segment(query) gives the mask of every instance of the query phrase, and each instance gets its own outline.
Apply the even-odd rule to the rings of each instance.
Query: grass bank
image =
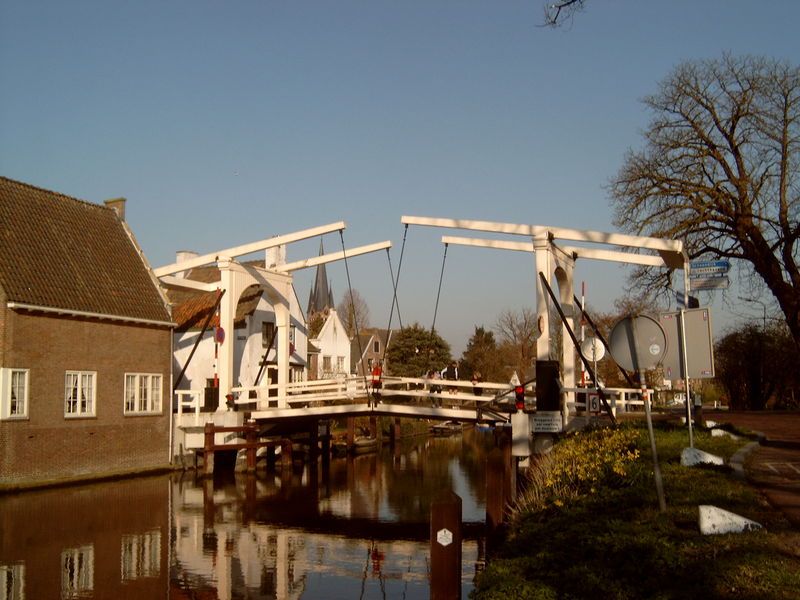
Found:
[[[515,508],[508,539],[489,562],[471,597],[477,600],[597,598],[608,599],[797,599],[800,595],[800,535],[747,484],[737,479],[729,467],[680,467],[680,452],[689,443],[686,429],[663,423],[656,425],[656,440],[668,511],[661,513],[658,509],[648,435],[644,424],[629,423],[616,430],[593,430],[568,436],[540,463],[528,471],[528,489]],[[698,525],[698,505],[710,504],[762,523],[765,529],[741,534],[701,536]],[[713,436],[704,431],[695,431],[695,447],[728,459],[747,441]]]

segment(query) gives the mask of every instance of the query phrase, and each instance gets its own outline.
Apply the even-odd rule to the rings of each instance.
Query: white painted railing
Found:
[[[177,410],[179,417],[179,423],[183,424],[182,421],[183,414],[186,412],[194,412],[194,425],[201,425],[200,416],[201,400],[204,390],[177,390],[175,393],[177,397]]]
[[[639,389],[625,388],[602,388],[605,394],[611,408],[612,414],[616,416],[618,411],[625,413],[630,412],[634,409],[639,409],[643,410],[644,403],[641,397]],[[575,400],[566,403],[571,415],[574,415],[575,411],[580,410],[587,412],[593,412],[590,405],[592,396],[597,397],[599,411],[603,413],[604,409],[599,398],[599,392],[597,388],[587,387],[579,388],[561,388],[565,392],[573,392]],[[578,400],[579,394],[584,396],[584,401]],[[652,394],[653,390],[648,389],[648,393]]]

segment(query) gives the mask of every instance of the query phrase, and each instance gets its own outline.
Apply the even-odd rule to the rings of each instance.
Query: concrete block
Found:
[[[723,465],[724,461],[721,457],[693,448],[684,448],[681,454],[681,466],[695,466],[704,463],[710,464]]]
[[[732,533],[741,533],[747,531],[752,531],[762,529],[762,525],[756,522],[711,505],[699,505],[699,522],[700,532],[705,535]]]
[[[727,436],[735,440],[741,439],[736,435],[730,432],[720,429],[711,429],[711,437],[722,437]]]

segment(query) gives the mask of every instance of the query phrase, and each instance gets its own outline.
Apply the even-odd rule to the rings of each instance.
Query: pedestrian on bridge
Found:
[[[382,386],[382,361],[377,361],[373,367],[371,375],[372,379],[371,383],[373,396],[376,398],[380,398],[380,390]]]
[[[444,379],[453,381],[458,380],[458,363],[454,359],[442,372],[442,378]],[[456,386],[449,386],[447,391],[451,394],[456,394]]]

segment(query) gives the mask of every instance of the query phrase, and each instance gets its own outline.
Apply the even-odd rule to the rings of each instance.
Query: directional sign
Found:
[[[709,269],[715,271],[727,272],[730,268],[730,261],[726,259],[720,260],[706,260],[690,261],[690,271],[698,271],[704,269]]]
[[[727,289],[729,286],[729,278],[725,276],[721,277],[710,277],[695,279],[691,279],[691,288],[694,290],[708,290]]]

